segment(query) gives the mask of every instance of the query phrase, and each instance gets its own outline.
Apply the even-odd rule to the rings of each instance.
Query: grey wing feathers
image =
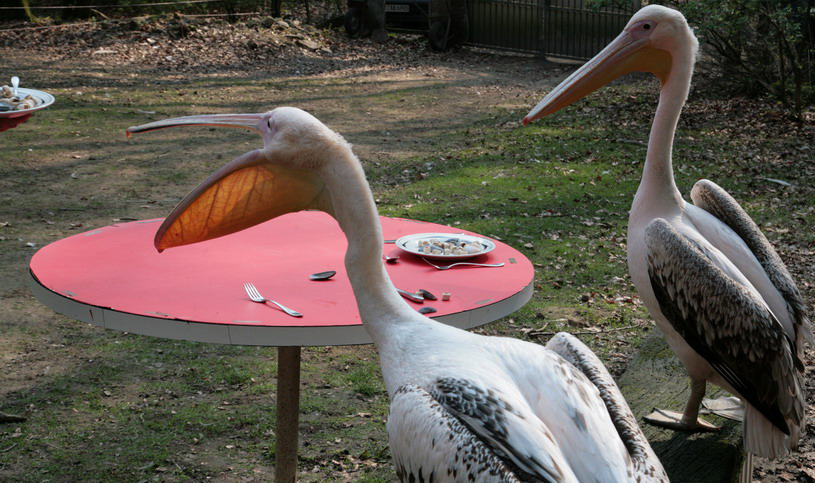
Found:
[[[584,344],[570,333],[558,333],[547,343],[546,347],[561,356],[584,374],[598,389],[612,421],[634,464],[636,481],[645,482],[665,482],[670,481],[661,463],[652,449],[615,382],[599,358]]]
[[[692,189],[691,197],[695,205],[710,213],[728,226],[742,238],[764,269],[773,284],[786,301],[793,319],[796,332],[796,351],[801,357],[803,338],[815,347],[815,342],[805,304],[797,286],[784,263],[760,229],[733,197],[715,183],[704,179],[697,182]]]
[[[467,482],[475,481],[512,483],[521,481],[513,473],[489,448],[456,418],[446,410],[423,388],[413,385],[406,385],[399,388],[392,397],[388,425],[391,453],[398,478],[403,482],[444,481]]]
[[[560,481],[564,479],[564,475],[556,462],[540,460],[535,454],[529,454],[528,448],[516,448],[510,440],[513,436],[508,419],[521,419],[525,417],[519,413],[506,401],[492,390],[484,388],[465,379],[453,378],[439,378],[430,390],[431,395],[449,412],[459,420],[494,452],[506,465],[510,466],[522,481]]]
[[[731,279],[713,263],[703,248],[677,232],[665,220],[657,219],[650,223],[646,230],[648,270],[652,286],[661,311],[675,329],[696,352],[705,359],[737,392],[783,432],[790,435],[790,424],[798,427],[802,423],[804,402],[801,376],[796,365],[800,364],[792,344],[780,324],[759,297]]]

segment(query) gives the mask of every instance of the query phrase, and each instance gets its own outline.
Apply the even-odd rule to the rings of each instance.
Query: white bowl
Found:
[[[31,95],[39,101],[38,105],[29,109],[6,111],[0,112],[0,118],[14,118],[23,116],[48,107],[55,102],[55,98],[51,94],[41,91],[32,89],[18,88],[18,92],[17,96],[22,99],[29,95]]]
[[[439,260],[463,260],[479,256],[493,251],[496,247],[495,243],[487,239],[475,236],[463,234],[445,233],[418,233],[404,236],[396,240],[395,244],[399,249],[423,258]],[[452,239],[456,239],[467,243],[478,242],[483,248],[480,252],[474,253],[455,255],[433,254],[425,254],[419,247],[420,240],[434,240],[445,241]]]

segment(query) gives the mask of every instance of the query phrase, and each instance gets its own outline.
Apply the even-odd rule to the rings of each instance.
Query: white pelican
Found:
[[[382,263],[383,239],[376,207],[360,163],[343,138],[300,109],[282,107],[263,114],[196,116],[161,121],[129,129],[127,134],[180,125],[209,125],[241,127],[257,131],[264,138],[264,147],[238,157],[203,182],[175,208],[156,233],[155,244],[159,250],[226,235],[288,212],[320,208],[335,217],[348,240],[345,262],[364,326],[376,344],[391,404],[388,425],[391,453],[398,476],[404,481],[667,481],[667,477],[614,383],[596,356],[575,338],[565,334],[554,338],[547,348],[517,339],[481,336],[444,325],[417,313],[396,291]]]
[[[802,345],[805,338],[812,344],[813,337],[803,301],[787,269],[761,231],[732,197],[711,181],[699,180],[690,194],[695,206],[685,202],[676,186],[672,170],[672,144],[677,121],[688,94],[698,43],[681,13],[661,6],[648,6],[638,11],[614,41],[555,88],[524,118],[524,124],[555,112],[632,70],[650,72],[660,78],[662,88],[649,139],[643,175],[630,212],[627,244],[629,272],[641,297],[672,348],[685,365],[691,379],[691,395],[683,414],[662,412],[661,424],[677,429],[700,430],[713,426],[697,418],[707,380],[737,395],[745,405],[744,434],[745,450],[766,457],[780,457],[796,446],[804,421]]]

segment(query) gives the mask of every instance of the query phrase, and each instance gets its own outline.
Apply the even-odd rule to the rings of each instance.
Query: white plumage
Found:
[[[671,346],[687,368],[691,381],[691,396],[682,416],[661,411],[655,422],[677,429],[708,429],[712,426],[697,418],[707,380],[739,396],[745,404],[744,439],[747,451],[767,457],[783,456],[796,445],[804,422],[802,347],[805,339],[814,342],[803,301],[785,265],[753,221],[725,191],[707,179],[697,182],[691,193],[695,206],[685,202],[675,184],[671,159],[673,138],[680,113],[688,94],[698,43],[681,13],[661,6],[647,6],[634,15],[623,32],[611,44],[552,91],[525,117],[525,123],[552,113],[626,73],[637,70],[655,73],[663,84],[650,135],[642,180],[631,208],[628,231],[628,264],[632,279],[640,295]]]
[[[565,334],[555,337],[548,348],[514,339],[485,337],[444,325],[420,315],[398,295],[382,263],[382,234],[376,207],[360,165],[347,142],[310,115],[295,108],[279,108],[266,114],[201,116],[167,120],[129,129],[130,133],[181,125],[213,125],[242,127],[257,131],[264,137],[264,148],[242,155],[203,182],[169,215],[156,235],[156,247],[163,249],[225,235],[287,212],[310,208],[323,210],[335,216],[348,240],[345,262],[364,326],[376,344],[391,404],[388,429],[395,469],[402,481],[667,481],[667,477],[610,376],[597,357],[576,339]]]

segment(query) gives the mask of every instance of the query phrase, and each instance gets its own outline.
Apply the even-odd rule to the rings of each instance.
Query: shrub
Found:
[[[721,77],[722,85],[749,95],[770,94],[787,107],[794,116],[800,118],[805,107],[813,102],[813,76],[815,65],[815,18],[812,14],[815,0],[681,0],[667,3],[683,12],[689,22],[694,28],[715,70]]]

